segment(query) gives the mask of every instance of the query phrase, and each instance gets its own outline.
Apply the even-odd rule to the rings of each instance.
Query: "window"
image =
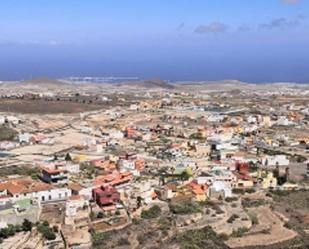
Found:
[[[41,198],[42,201],[45,201],[45,197],[43,195]]]
[[[50,201],[52,199],[50,194],[48,198]]]
[[[62,197],[62,194],[60,192],[59,194],[59,199],[63,198]]]

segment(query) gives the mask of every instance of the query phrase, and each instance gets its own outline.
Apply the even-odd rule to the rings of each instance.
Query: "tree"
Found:
[[[38,225],[38,231],[43,235],[45,239],[50,240],[54,240],[56,237],[56,235],[52,229],[52,228],[49,227],[49,223],[46,221],[42,222],[44,223]]]
[[[137,198],[137,208],[140,208],[142,203],[142,199],[139,195]]]
[[[11,224],[9,224],[8,227],[8,236],[14,236],[16,232],[15,226]]]
[[[102,219],[104,216],[103,212],[98,212],[97,217],[98,219]]]
[[[143,210],[141,214],[141,217],[144,219],[151,219],[159,217],[159,216],[161,213],[161,208],[159,206],[155,205],[153,206],[147,210]]]
[[[67,153],[65,157],[65,161],[72,161],[72,159],[70,153]]]
[[[189,173],[185,170],[186,171],[183,171],[180,175],[180,179],[183,181],[187,181],[190,177]]]
[[[3,238],[8,238],[9,236],[9,229],[7,228],[2,228],[0,231],[0,237]]]
[[[23,223],[22,224],[22,230],[25,231],[31,231],[33,226],[33,223],[27,219],[24,219]]]

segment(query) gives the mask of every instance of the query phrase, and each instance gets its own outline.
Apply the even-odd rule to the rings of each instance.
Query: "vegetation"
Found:
[[[253,162],[251,160],[249,163],[249,172],[252,173],[257,171],[259,167],[257,166],[258,165]]]
[[[250,219],[252,223],[252,225],[256,225],[260,223],[259,222],[256,214],[251,212],[249,213],[248,214]]]
[[[179,177],[182,181],[186,181],[190,179],[190,175],[185,169],[179,176]]]
[[[238,220],[239,216],[235,214],[234,214],[231,216],[230,217],[227,221],[229,223],[233,223],[237,218]]]
[[[238,197],[226,197],[225,200],[227,202],[233,202],[238,200]]]
[[[202,212],[201,205],[195,202],[181,202],[183,203],[175,204],[171,204],[170,207],[171,212],[172,212],[175,214],[183,215],[196,213],[201,212]]]
[[[18,175],[29,176],[33,179],[35,179],[35,180],[39,178],[40,170],[40,169],[36,167],[36,168],[25,167],[19,166],[11,167],[1,168],[0,171],[0,175],[5,176],[14,175]]]
[[[244,227],[242,227],[238,229],[233,231],[232,236],[233,237],[241,237],[246,233],[248,232],[248,229]]]
[[[30,221],[26,219],[22,222],[24,223],[20,226],[21,225],[16,225],[8,224],[8,226],[4,228],[0,229],[0,244],[3,240],[4,239],[13,236],[17,233],[23,231],[28,232],[32,230],[33,223]]]
[[[309,210],[309,190],[302,190],[286,191],[282,191],[276,190],[278,191],[272,191],[270,192],[275,202],[283,203],[287,206],[289,206],[294,209]]]
[[[118,241],[117,245],[120,246],[126,246],[130,245],[130,244],[127,238],[120,238]]]
[[[0,127],[0,141],[8,140],[9,141],[13,141],[17,134],[18,133],[14,130],[6,126],[2,125]]]
[[[37,226],[38,231],[42,234],[44,238],[48,240],[52,240],[56,239],[56,235],[53,229],[50,227],[48,222],[46,221],[45,221],[41,223]]]
[[[240,188],[235,188],[231,191],[235,194],[239,194],[244,195],[246,193],[250,193],[248,194],[256,192],[255,189],[251,188],[246,189]]]
[[[209,227],[205,227],[205,228],[198,230],[196,230],[188,231],[184,233],[179,235],[176,239],[179,244],[181,249],[203,249],[207,248],[216,249],[224,249],[228,248],[224,243],[222,239]]]
[[[266,204],[266,202],[265,201],[260,199],[258,200],[252,200],[248,198],[246,198],[242,200],[242,205],[245,209],[246,208],[258,207]]]
[[[33,226],[33,223],[27,219],[24,219],[23,224],[22,222],[22,227],[23,231],[31,231]]]
[[[101,245],[105,242],[104,241],[110,240],[110,239],[112,236],[113,235],[109,232],[104,233],[100,233],[92,232],[92,243],[93,247],[98,247],[103,246]]]
[[[155,205],[153,206],[147,210],[143,210],[141,214],[141,217],[144,219],[153,219],[159,217],[159,216],[161,213],[161,208],[159,206]]]
[[[166,232],[170,229],[171,225],[172,225],[170,220],[166,218],[160,218],[157,223],[159,227],[159,228],[162,232]]]
[[[88,179],[92,179],[93,177],[96,173],[96,168],[88,163],[83,162],[83,163],[80,164],[80,168],[83,173],[85,174]]]
[[[104,217],[104,216],[103,212],[98,212],[97,217],[99,219],[105,218]]]

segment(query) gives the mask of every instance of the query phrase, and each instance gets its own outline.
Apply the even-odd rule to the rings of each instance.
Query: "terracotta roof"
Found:
[[[7,189],[6,190],[13,195],[15,194],[19,194],[35,192],[43,191],[53,189],[54,187],[48,184],[37,181],[35,181],[29,178],[24,178],[22,179],[12,180],[2,183],[0,183],[0,191],[3,190]]]
[[[56,174],[64,172],[68,172],[66,170],[53,168],[46,167],[42,167],[42,171],[44,171],[48,173],[49,174]]]
[[[69,200],[75,201],[73,200],[78,200],[85,199],[80,195],[73,195],[71,196],[70,196]]]
[[[77,183],[70,183],[68,186],[68,188],[74,191],[78,191],[82,190],[83,187],[81,187],[83,186]]]

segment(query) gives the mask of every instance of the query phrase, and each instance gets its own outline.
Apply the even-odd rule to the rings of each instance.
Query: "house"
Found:
[[[161,192],[161,198],[164,200],[169,200],[175,197],[178,191],[178,186],[176,184],[172,183],[167,183],[169,184],[166,184],[163,188]]]
[[[121,201],[122,199],[126,205],[126,207],[132,210],[136,209],[136,208],[140,207],[142,202],[146,204],[147,205],[154,201],[157,197],[154,187],[158,185],[158,181],[154,179],[148,179],[144,181],[139,181],[129,185],[121,186],[117,187],[118,192],[119,191],[121,197]]]
[[[174,174],[182,174],[183,172],[187,172],[188,175],[191,176],[193,175],[193,171],[197,169],[197,164],[195,162],[191,161],[184,160],[182,161],[176,165]]]
[[[282,126],[288,126],[293,124],[294,123],[288,120],[290,119],[286,118],[288,117],[282,116],[277,120],[276,124]]]
[[[31,134],[27,133],[22,133],[18,135],[18,139],[20,144],[29,144],[30,142]]]
[[[116,169],[116,165],[113,161],[109,160],[101,159],[90,160],[90,165],[93,166],[98,169],[106,172],[110,172]]]
[[[124,132],[125,136],[126,137],[130,139],[132,138],[136,138],[138,135],[138,133],[136,129],[132,127],[127,127]]]
[[[283,166],[288,166],[290,162],[286,155],[274,155],[272,156],[268,155],[262,158],[262,164],[265,166],[276,166],[274,165]]]
[[[265,172],[263,178],[263,175],[259,175],[262,176],[262,188],[264,189],[273,188],[277,187],[277,178],[275,178],[272,172]],[[259,174],[261,174],[260,172]]]
[[[68,171],[68,172],[72,174],[76,174],[80,172],[80,164],[71,162],[69,160],[69,162],[67,161],[63,168],[64,169]]]
[[[138,159],[137,155],[134,153],[128,153],[124,156],[119,157],[118,162],[117,160],[117,165],[121,173],[122,172],[130,172],[135,176],[140,176],[141,170],[142,172],[145,168],[145,160],[143,159]]]
[[[15,179],[0,183],[0,191],[1,195],[6,197],[14,201],[27,198],[36,199],[41,202],[49,202],[54,201],[65,200],[71,196],[71,190],[65,187],[56,187],[49,184],[33,180],[27,177],[25,178]]]
[[[237,161],[235,167],[235,171],[233,172],[237,179],[234,185],[233,186],[237,188],[245,188],[243,189],[251,188],[254,186],[254,182],[252,177],[250,176],[249,171],[249,167],[248,163],[241,162]]]
[[[74,162],[81,163],[86,162],[88,160],[86,155],[81,155],[83,154],[79,155],[76,155],[73,159]]]
[[[118,130],[114,130],[109,132],[109,137],[112,139],[122,139],[124,137],[124,133]]]
[[[15,148],[19,146],[20,145],[14,142],[6,141],[2,141],[4,142],[0,142],[0,150],[10,150]]]
[[[82,209],[85,207],[89,206],[89,201],[82,196],[78,195],[74,195],[74,196],[69,197],[66,203],[66,208],[65,215],[68,217],[73,217],[77,215],[78,209]]]
[[[116,170],[112,172],[112,173],[104,175],[97,176],[94,181],[94,185],[97,186],[99,186],[108,184],[113,186],[117,186],[128,183],[133,179],[132,173],[128,172],[122,172],[122,173]]]
[[[6,123],[10,123],[14,125],[18,125],[20,121],[17,117],[13,116],[7,116],[6,119]]]
[[[215,166],[207,173],[212,177],[210,177],[212,182],[226,182],[231,184],[235,182],[237,179],[237,178],[229,168],[224,166]]]
[[[96,203],[101,207],[105,208],[105,207],[109,208],[116,209],[116,205],[119,203],[120,199],[120,195],[116,188],[110,185],[106,185],[95,189],[93,189],[93,198]]]
[[[34,134],[36,135],[32,135],[30,139],[30,143],[35,144],[43,143],[43,141],[47,141],[49,139],[43,134]]]
[[[214,181],[210,187],[209,190],[208,194],[211,199],[223,199],[228,197],[232,197],[232,188],[230,183],[221,181]]]
[[[66,184],[68,181],[69,176],[68,174],[68,170],[64,169],[56,164],[54,165],[50,165],[41,167],[42,175],[41,177],[44,182],[52,184]]]
[[[81,183],[80,183],[73,182],[68,184],[68,188],[72,191],[72,195],[77,195],[82,196],[87,200],[91,200],[92,198],[92,190],[96,187],[93,182]]]
[[[198,184],[198,183],[194,181],[190,183],[186,185],[186,186],[190,192],[191,192],[194,197],[194,200],[199,202],[204,201],[207,199],[207,195],[206,194],[208,190],[208,185],[206,184]]]
[[[4,116],[0,116],[0,125],[1,125],[5,124],[6,120]]]
[[[296,190],[299,188],[299,185],[297,184],[287,182],[283,184],[280,188],[285,191],[289,191]]]

